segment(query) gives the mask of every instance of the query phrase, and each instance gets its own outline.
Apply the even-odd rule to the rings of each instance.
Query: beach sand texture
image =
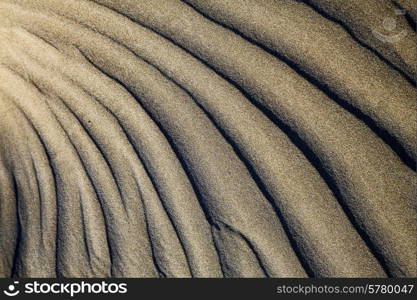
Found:
[[[416,277],[416,84],[417,60],[415,24],[417,5],[414,0],[9,0],[0,0],[0,277]]]

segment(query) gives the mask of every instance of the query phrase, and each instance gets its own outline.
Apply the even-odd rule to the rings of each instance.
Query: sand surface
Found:
[[[416,0],[309,0],[88,0],[0,0],[0,277],[416,277],[416,76],[417,62],[415,21]]]

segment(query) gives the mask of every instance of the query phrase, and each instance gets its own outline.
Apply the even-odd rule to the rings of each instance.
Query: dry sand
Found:
[[[415,168],[416,146],[416,52],[413,1],[376,1],[203,0],[93,0],[0,0],[0,277],[409,277],[416,276],[416,185]],[[378,39],[375,30],[386,35],[402,34],[398,40],[387,42]],[[390,32],[381,26],[386,18],[396,20],[396,27]],[[405,9],[401,14],[395,14],[398,7]]]

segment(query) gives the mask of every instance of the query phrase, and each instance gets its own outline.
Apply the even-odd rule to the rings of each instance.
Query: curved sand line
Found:
[[[337,1],[178,1],[72,1],[65,4],[52,0],[0,2],[0,249],[0,276],[5,277],[109,277],[407,277],[416,275],[415,169],[415,57],[414,32],[402,15],[399,20],[400,29],[409,33],[405,39],[392,44],[382,43],[372,35],[372,28],[395,7],[389,0],[377,9],[365,0],[361,5],[344,7]]]

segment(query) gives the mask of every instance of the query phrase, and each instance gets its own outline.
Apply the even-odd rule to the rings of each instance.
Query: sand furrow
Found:
[[[51,277],[366,277],[403,277],[416,276],[415,143],[415,30],[411,29],[412,1],[386,1],[377,6],[371,1],[342,5],[340,1],[241,0],[237,1],[164,0],[154,1],[74,0],[63,5],[60,1],[3,0],[0,7],[0,276]],[[406,32],[405,36],[391,43],[374,37],[386,18],[395,18],[397,31]],[[395,7],[405,8],[407,14],[396,14]]]

